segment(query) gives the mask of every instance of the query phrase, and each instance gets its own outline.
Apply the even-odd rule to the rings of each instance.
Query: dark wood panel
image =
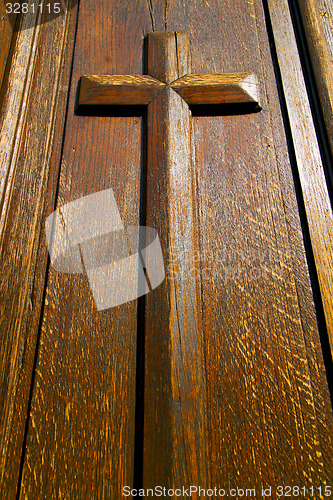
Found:
[[[39,348],[22,480],[21,496],[39,498],[103,498],[120,498],[122,486],[133,482],[137,308],[136,301],[108,310],[97,312],[86,275],[57,273],[50,265],[49,269]],[[142,70],[143,37],[142,26],[150,26],[151,22],[146,2],[102,2],[94,0],[80,3],[72,80],[61,166],[57,207],[81,197],[111,187],[114,192],[124,226],[137,225],[139,221],[141,158],[141,118],[126,116],[77,116],[74,112],[79,78],[84,74],[140,74]]]
[[[33,19],[28,20],[32,25],[19,33],[13,56],[9,82],[2,118],[2,173],[6,175],[3,189],[1,255],[1,328],[1,381],[1,497],[15,499],[20,467],[35,353],[42,302],[47,260],[47,252],[44,240],[41,235],[44,205],[53,206],[55,190],[50,190],[45,200],[49,175],[58,177],[59,162],[66,104],[75,27],[75,11],[51,23],[46,23],[40,27],[37,34],[33,29]],[[37,250],[42,239],[42,247]]]

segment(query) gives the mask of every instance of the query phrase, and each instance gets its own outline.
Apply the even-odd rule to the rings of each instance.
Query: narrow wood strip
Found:
[[[148,167],[147,190],[147,225],[156,228],[159,232],[165,261],[166,277],[163,284],[146,296],[145,339],[146,359],[145,382],[144,461],[143,481],[145,487],[152,487],[158,484],[168,485],[197,484],[204,480],[207,458],[203,459],[206,450],[205,413],[205,387],[204,364],[202,349],[202,334],[198,261],[199,253],[197,230],[191,133],[191,115],[188,106],[180,96],[168,86],[149,104],[147,123],[148,133],[147,156]],[[168,61],[174,61],[173,54],[164,59],[156,57],[156,61],[162,60],[164,77],[167,81],[176,70],[172,66],[168,72]],[[150,71],[156,74],[151,60]]]
[[[6,218],[6,213],[11,191],[11,184],[15,171],[17,160],[18,149],[20,144],[22,128],[25,120],[26,105],[31,87],[34,64],[36,58],[38,38],[40,27],[34,28],[38,14],[33,15],[22,16],[20,30],[17,36],[16,44],[12,59],[8,80],[8,84],[4,94],[4,103],[1,111],[0,126],[0,135],[1,139],[0,146],[0,244],[1,247],[1,235]]]
[[[333,154],[333,56],[333,6],[332,2],[325,0],[303,0],[298,2],[299,8],[301,13],[311,59],[326,126],[332,154]]]
[[[1,424],[1,463],[0,490],[3,495],[9,498],[15,498],[19,473],[27,414],[28,403],[43,295],[46,267],[48,255],[43,236],[42,218],[46,192],[50,193],[46,187],[48,180],[50,157],[54,155],[55,177],[58,173],[64,113],[66,107],[68,80],[71,63],[72,47],[76,26],[71,22],[73,11],[69,9],[65,14],[52,23],[45,23],[39,27],[40,32],[30,62],[22,71],[33,72],[31,79],[33,83],[29,93],[24,92],[26,112],[22,117],[22,131],[13,169],[14,173],[8,203],[8,216],[3,235],[2,261],[0,277],[1,286],[0,295],[0,329],[3,335],[0,352],[2,398],[0,418]],[[29,30],[20,33],[15,50],[19,52],[23,50]],[[52,206],[54,201],[50,195],[48,201]],[[14,135],[13,144],[18,139]]]
[[[332,350],[333,350],[333,216],[318,144],[313,122],[300,62],[287,0],[268,0],[275,42],[283,84],[283,88],[288,110],[289,118],[294,144],[296,157],[314,255],[329,336]]]
[[[159,81],[152,77],[143,75],[137,76],[126,75],[98,76],[93,75],[91,76],[81,76],[79,99],[79,105],[146,105],[150,103],[154,97],[165,85]]]
[[[171,86],[178,94],[182,96],[189,105],[206,104],[243,103],[254,103],[259,104],[258,79],[256,75],[252,73],[227,73],[224,74],[187,75],[173,82]]]

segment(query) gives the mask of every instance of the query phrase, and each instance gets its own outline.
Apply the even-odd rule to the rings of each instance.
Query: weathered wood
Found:
[[[199,275],[192,274],[199,252],[195,195],[195,184],[192,143],[191,114],[188,106],[177,93],[169,87],[162,91],[148,107],[147,126],[147,189],[146,224],[159,230],[166,267],[166,278],[163,284],[146,297],[145,320],[145,402],[143,482],[146,487],[153,487],[157,484],[199,484],[204,480],[207,457],[205,421],[202,417],[205,410],[205,387],[200,298],[200,282]],[[148,37],[148,67],[151,74],[167,83],[191,71],[188,55],[189,38],[186,34],[152,33]],[[178,60],[183,60],[182,65],[177,64]]]
[[[157,94],[165,85],[161,82],[149,76],[114,75],[110,76],[99,76],[93,75],[91,76],[82,76],[80,82],[80,90],[78,102],[79,106],[84,105],[148,105]]]
[[[322,107],[332,154],[333,156],[333,52],[333,5],[331,1],[323,0],[303,0],[297,2],[302,16],[304,28],[318,91]]]
[[[4,175],[3,192],[1,248],[1,271],[0,324],[1,338],[0,361],[1,409],[0,417],[1,441],[1,466],[0,491],[3,498],[15,498],[18,484],[30,392],[43,296],[47,258],[47,251],[42,235],[42,218],[44,204],[48,202],[53,206],[52,194],[47,188],[51,157],[56,167],[56,172],[52,174],[57,177],[67,97],[69,74],[75,30],[72,16],[69,14],[51,23],[46,23],[34,30],[36,17],[23,15],[21,29],[17,34],[2,113],[1,170]],[[44,195],[50,192],[50,197]]]
[[[311,111],[302,74],[300,60],[297,54],[297,46],[294,38],[292,24],[286,0],[280,0],[276,2],[269,2],[272,24],[279,63],[283,81],[284,93],[286,100],[300,179],[311,240],[321,293],[332,353],[333,350],[333,215],[320,154],[316,133],[311,116]],[[282,25],[280,21],[282,14],[285,18]],[[282,13],[286,11],[287,15]]]
[[[202,487],[255,487],[299,484],[316,487],[332,483],[332,418],[294,188],[261,1],[213,0],[207,2],[175,0],[164,1],[93,0],[81,3],[59,189],[57,184],[66,86],[71,60],[63,38],[65,59],[52,56],[62,44],[56,36],[50,52],[52,29],[36,41],[44,62],[31,56],[36,85],[32,87],[27,122],[24,108],[12,97],[12,115],[21,128],[16,128],[9,118],[3,132],[17,130],[12,157],[20,160],[8,192],[5,214],[2,320],[5,327],[2,348],[2,377],[8,418],[4,434],[10,444],[2,448],[5,481],[2,496],[15,497],[18,455],[22,442],[22,430],[43,293],[46,245],[42,235],[37,256],[42,198],[39,189],[44,182],[29,151],[44,151],[45,142],[54,145],[50,166],[50,179],[45,195],[45,215],[50,215],[58,191],[57,206],[95,191],[113,186],[125,225],[139,223],[141,125],[137,117],[78,117],[74,115],[77,84],[81,74],[141,74],[143,34],[155,29],[185,30],[191,34],[192,71],[198,74],[240,71],[256,72],[263,83],[262,114],[221,117],[192,117],[192,129],[188,133],[188,106],[169,88],[150,105],[149,118],[158,142],[148,145],[154,168],[147,180],[147,221],[159,229],[163,248],[167,250],[166,268],[179,281],[167,282],[147,296],[160,318],[159,323],[148,308],[146,319],[154,326],[156,338],[147,331],[144,449],[151,454],[143,457],[145,486],[160,478],[171,487],[198,478]],[[101,313],[95,312],[85,276],[63,276],[49,269],[22,473],[21,498],[120,498],[122,485],[133,482],[136,309],[132,303]],[[316,221],[315,210],[327,197],[315,170],[306,189],[318,198],[312,207],[312,224]],[[55,85],[57,97],[52,97],[52,83],[43,83],[49,65],[61,67],[60,59],[68,74]],[[303,137],[295,142],[302,167],[313,154],[314,142]],[[280,67],[294,66],[296,52],[288,18],[280,34],[282,40],[287,32],[290,58]],[[274,10],[274,2],[269,6],[277,21],[285,20],[288,6]],[[180,253],[181,248],[196,260],[192,268]],[[163,111],[170,118],[166,124],[152,119]],[[170,332],[183,332],[188,328],[190,338],[170,337]],[[305,91],[292,81],[302,105]],[[17,48],[26,54],[26,40],[22,35]],[[292,121],[303,129],[303,113]],[[188,152],[195,142],[195,160],[190,161]],[[169,305],[157,299],[165,293],[170,297]],[[197,234],[182,233],[182,227],[193,228]],[[193,213],[193,192],[200,209]],[[187,138],[176,152],[181,133]],[[166,134],[165,149],[157,133]],[[314,233],[318,251],[320,229]],[[163,168],[169,163],[170,171],[159,170],[159,160]],[[192,282],[185,274],[190,271],[196,277]],[[302,70],[296,65],[297,83]],[[317,216],[321,228],[323,211]],[[16,84],[26,76],[24,69]],[[12,370],[7,388],[9,364]],[[193,306],[187,298],[192,292]],[[184,308],[177,314],[177,304]]]
[[[246,73],[229,73],[231,74],[197,75],[187,75],[173,82],[170,86],[190,105],[236,103],[247,103],[258,104],[259,98],[258,80],[256,74]]]
[[[6,7],[5,2],[1,2],[0,7],[0,45],[1,49],[0,54],[0,91],[2,86],[2,85],[8,58],[10,54],[14,31],[13,27],[15,22],[16,15],[14,15],[10,21],[8,14],[6,12]],[[0,104],[1,106],[1,99]],[[1,97],[1,92],[0,97]]]
[[[98,313],[95,308],[86,275],[69,275],[58,273],[49,267],[40,335],[40,342],[29,419],[21,488],[21,498],[122,498],[121,486],[133,483],[135,402],[137,303],[132,302],[116,308]],[[61,163],[59,186],[54,176],[52,186],[57,194],[56,207],[78,198],[112,186],[125,227],[139,223],[141,141],[141,119],[137,117],[88,117],[75,115],[75,105],[78,82],[82,74],[104,74],[109,73],[139,74],[142,66],[142,27],[148,31],[151,27],[149,13],[144,2],[140,0],[129,3],[131,10],[124,10],[124,0],[105,2],[93,1],[80,3],[71,85]],[[129,24],[130,36],[123,38]],[[55,208],[50,206],[45,216],[49,215]],[[42,245],[45,252],[46,242],[43,235]]]
[[[36,57],[39,28],[35,28],[36,16],[30,15],[21,19],[20,25],[20,29],[16,37],[15,49],[11,58],[11,63],[8,69],[8,83],[2,90],[2,96],[3,102],[1,112],[0,130],[1,138],[0,179],[0,246],[1,244],[1,235],[6,219],[6,213],[12,187],[12,181],[17,163],[17,156],[21,138],[21,134],[24,126],[27,100],[31,88],[34,63]]]
[[[263,84],[262,113],[223,117],[192,117],[196,154],[197,198],[199,207],[200,262],[197,267],[202,275],[201,287],[206,389],[206,407],[203,415],[197,414],[198,420],[207,419],[207,433],[208,463],[204,486],[223,484],[226,489],[235,487],[260,489],[262,485],[330,483],[332,467],[332,416],[308,274],[293,181],[261,2],[192,2],[168,1],[167,27],[188,31],[191,35],[192,72],[198,74],[231,72],[241,70],[255,72]]]

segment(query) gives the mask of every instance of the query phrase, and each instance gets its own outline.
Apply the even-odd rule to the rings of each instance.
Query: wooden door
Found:
[[[69,4],[65,14],[37,19],[36,14],[20,15],[8,53],[2,95],[3,167],[2,198],[2,249],[1,356],[2,498],[118,499],[131,488],[210,488],[240,499],[243,495],[264,497],[262,488],[274,498],[300,495],[304,498],[329,498],[332,481],[332,415],[328,380],[330,369],[329,339],[333,338],[332,276],[333,262],[332,212],[291,21],[287,1],[187,0],[83,0]],[[145,71],[146,34],[155,31],[188,32],[193,74],[248,72],[258,74],[261,111],[232,105],[191,109],[192,165],[186,180],[182,173],[182,156],[173,172],[159,169],[158,159],[147,153],[147,140],[154,122],[139,108],[76,109],[81,75],[142,75]],[[86,273],[58,273],[49,262],[44,226],[46,217],[59,207],[79,198],[112,188],[125,227],[147,224],[158,230],[167,273],[163,284],[142,298],[102,311],[96,309]],[[191,241],[195,241],[191,263],[170,242],[185,237],[183,223],[189,200],[191,204]],[[191,498],[199,498],[199,493],[192,489]]]

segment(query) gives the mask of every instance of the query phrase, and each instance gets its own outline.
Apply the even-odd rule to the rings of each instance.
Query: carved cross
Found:
[[[195,407],[198,414],[205,414],[204,368],[201,312],[200,271],[198,264],[199,251],[194,160],[193,156],[190,105],[215,104],[251,104],[254,111],[258,103],[257,80],[255,74],[247,73],[192,75],[190,69],[190,50],[189,37],[186,33],[170,32],[155,32],[148,35],[148,76],[82,76],[78,105],[147,105],[146,128],[146,167],[142,206],[146,213],[143,223],[157,230],[159,234],[166,267],[166,278],[163,283],[145,297],[144,323],[138,329],[138,345],[144,345],[144,353],[137,368],[139,373],[144,372],[144,402],[138,398],[138,414],[145,414],[143,439],[140,446],[147,450],[147,457],[152,449],[160,458],[157,473],[151,463],[143,464],[143,476],[146,484],[154,484],[154,477],[176,478],[179,471],[172,471],[173,463],[194,464],[193,441],[191,430],[197,428]],[[174,434],[164,430],[177,428],[177,441],[184,443],[185,456],[178,457],[174,462]],[[197,449],[203,450],[205,432],[200,427],[196,440]],[[197,484],[195,466],[188,479],[188,484]],[[181,408],[181,426],[177,410]]]
[[[257,79],[254,73],[203,74],[197,75],[191,74],[189,46],[189,35],[184,32],[154,32],[148,34],[148,75],[134,76],[130,75],[82,76],[79,97],[79,105],[148,105],[162,92],[171,89],[178,93],[189,105],[247,103],[258,104]]]

